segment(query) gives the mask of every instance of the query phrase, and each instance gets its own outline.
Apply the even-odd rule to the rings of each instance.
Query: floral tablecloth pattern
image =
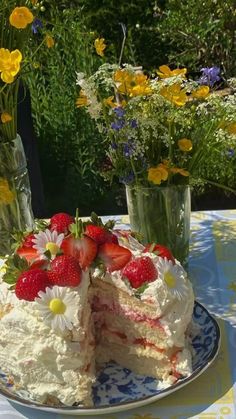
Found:
[[[102,415],[104,419],[230,419],[236,419],[236,293],[236,210],[227,210],[225,211],[211,211],[193,212],[191,216],[191,237],[189,275],[194,287],[197,300],[205,306],[217,318],[221,328],[222,339],[220,351],[216,360],[210,368],[194,381],[182,389],[152,404],[122,413]],[[75,416],[46,413],[16,405],[8,402],[0,395],[0,418],[9,419],[18,418],[41,419],[65,419],[74,418]],[[127,216],[115,216],[118,228],[129,228],[129,221]],[[96,419],[92,416],[79,416],[80,418]]]

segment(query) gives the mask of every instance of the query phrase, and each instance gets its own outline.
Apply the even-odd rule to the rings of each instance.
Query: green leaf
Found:
[[[140,298],[140,297],[143,293],[148,287],[148,283],[144,283],[143,285],[136,289],[135,294],[136,297],[139,298]]]

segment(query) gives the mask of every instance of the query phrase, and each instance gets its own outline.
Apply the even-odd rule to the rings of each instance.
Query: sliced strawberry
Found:
[[[85,232],[84,234],[92,239],[99,245],[100,245],[106,242],[108,237],[110,236],[110,234],[104,227],[91,224],[88,224],[86,227]]]
[[[75,287],[79,285],[81,281],[82,272],[78,261],[74,257],[66,255],[62,255],[55,258],[51,263],[50,270],[46,271],[51,284],[54,285],[62,286]]]
[[[139,288],[145,283],[153,282],[158,276],[158,273],[156,268],[153,262],[150,257],[146,256],[142,256],[144,257],[139,257],[132,260],[126,265],[122,272],[122,275],[128,279],[130,283],[133,288]]]
[[[171,252],[168,248],[164,246],[159,244],[151,243],[152,244],[147,244],[144,250],[143,249],[144,254],[146,252],[153,253],[162,258],[166,258],[171,261],[175,264],[175,260],[174,257]]]
[[[106,243],[98,247],[98,258],[103,261],[104,264],[109,272],[113,272],[113,271],[122,269],[130,260],[132,256],[132,253],[126,248],[114,243]]]
[[[34,237],[35,237],[33,233],[25,237],[24,241],[20,247],[16,250],[16,252],[19,256],[23,258],[24,257],[29,263],[37,258],[37,250],[33,248],[34,243],[33,242]]]
[[[72,234],[63,240],[61,247],[61,249],[65,255],[70,255],[77,259],[80,265],[81,269],[85,270],[87,268],[91,265],[97,254],[97,243],[89,237],[85,236],[79,238],[75,238]]]

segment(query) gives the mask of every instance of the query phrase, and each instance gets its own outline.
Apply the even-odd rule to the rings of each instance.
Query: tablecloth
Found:
[[[121,413],[101,415],[105,419],[235,419],[236,415],[236,288],[236,209],[223,211],[211,211],[193,212],[191,216],[191,237],[189,267],[189,276],[193,284],[197,300],[203,304],[217,319],[220,325],[222,337],[220,352],[216,360],[202,375],[182,389],[152,404]],[[75,416],[46,413],[9,403],[0,395],[0,419],[26,418],[33,419],[65,419],[74,418]],[[129,220],[127,216],[115,216],[117,226],[127,228]],[[78,416],[81,418],[96,419],[92,416]]]

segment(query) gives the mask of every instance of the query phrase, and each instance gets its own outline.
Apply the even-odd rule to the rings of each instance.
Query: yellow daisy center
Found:
[[[56,255],[59,251],[60,249],[56,243],[52,242],[48,242],[46,245],[46,250],[49,250],[51,254],[52,255]]]
[[[175,288],[176,284],[176,279],[174,275],[169,271],[166,271],[164,275],[164,279],[169,288]]]
[[[64,314],[66,310],[66,306],[62,300],[58,298],[55,298],[51,300],[49,304],[49,309],[55,314]]]

